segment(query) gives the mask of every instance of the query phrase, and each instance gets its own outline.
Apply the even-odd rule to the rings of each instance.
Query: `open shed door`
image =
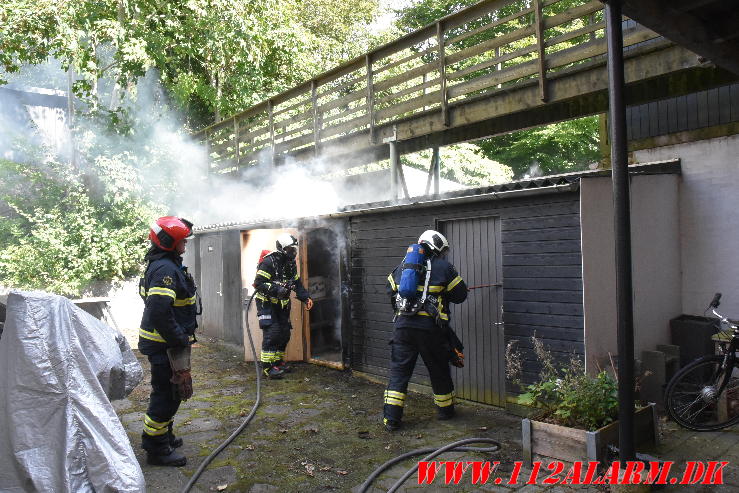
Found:
[[[448,260],[455,265],[468,286],[491,285],[470,291],[466,302],[460,305],[451,305],[452,314],[451,321],[452,327],[463,342],[465,357],[465,368],[452,370],[457,396],[477,402],[505,406],[505,389],[504,334],[502,322],[502,261],[500,235],[500,221],[498,217],[477,217],[439,222],[439,229],[447,238],[450,244],[450,251],[447,255]]]

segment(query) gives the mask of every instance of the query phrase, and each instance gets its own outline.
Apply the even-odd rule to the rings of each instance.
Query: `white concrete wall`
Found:
[[[135,278],[126,281],[119,286],[111,290],[106,296],[110,298],[109,306],[115,322],[119,329],[126,337],[130,345],[135,348],[138,343],[138,332],[144,307],[144,304],[138,293],[139,289],[139,278]]]
[[[638,175],[631,178],[632,244],[632,269],[634,300],[634,325],[635,355],[638,359],[641,351],[654,349],[657,344],[670,343],[669,320],[681,313],[680,273],[680,256],[678,194],[679,178],[675,175]],[[608,367],[609,353],[615,358],[617,350],[615,292],[615,260],[612,186],[610,177],[595,177],[581,179],[581,209],[586,369],[590,373]]]
[[[721,310],[733,318],[739,318],[739,135],[676,145],[635,152],[636,159],[641,162],[680,158],[682,166],[682,178],[680,186],[680,221],[682,260],[682,313],[701,316],[715,292],[723,292]]]

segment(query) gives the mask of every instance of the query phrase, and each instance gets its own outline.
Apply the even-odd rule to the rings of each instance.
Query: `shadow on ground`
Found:
[[[282,381],[263,381],[261,406],[253,421],[235,441],[215,459],[197,483],[197,491],[290,492],[337,491],[354,491],[378,465],[402,453],[421,447],[443,445],[466,437],[487,437],[500,441],[503,450],[494,454],[481,455],[454,453],[444,455],[448,459],[455,458],[497,460],[507,463],[520,459],[520,419],[495,408],[462,402],[458,407],[458,417],[450,421],[437,421],[431,396],[411,393],[406,402],[406,415],[403,429],[393,434],[386,432],[381,425],[383,386],[343,372],[308,364],[295,364],[293,372]],[[176,492],[182,489],[203,459],[239,425],[254,403],[256,378],[253,364],[243,362],[242,354],[212,341],[199,343],[193,352],[194,397],[182,405],[175,421],[175,433],[186,441],[182,451],[189,457],[185,468],[165,468],[148,466],[139,447],[142,421],[150,390],[148,372],[143,383],[125,400],[116,402],[115,406],[141,462],[149,491]],[[382,476],[377,484],[386,488],[415,462],[409,461],[394,473]],[[148,370],[146,359],[140,356],[141,364]]]

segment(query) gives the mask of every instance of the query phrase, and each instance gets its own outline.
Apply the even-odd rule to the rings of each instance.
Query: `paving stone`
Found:
[[[127,410],[135,405],[128,399],[121,399],[119,400],[111,401],[112,406],[117,413]]]
[[[143,423],[144,415],[143,411],[129,413],[118,416],[123,425],[125,426],[131,423]]]
[[[193,398],[182,404],[182,408],[197,409],[208,409],[213,407],[213,403],[208,400],[200,400]],[[205,397],[204,395],[200,397]]]
[[[183,473],[182,468],[151,466],[146,465],[142,467],[145,476],[147,485],[147,491],[168,492],[176,492],[182,490],[189,480]],[[202,491],[198,484],[198,491]]]
[[[226,484],[227,485],[235,483],[237,480],[237,472],[232,465],[213,468],[207,468],[202,474],[196,483],[200,488],[209,491],[215,491],[217,486]]]
[[[189,434],[202,431],[207,431],[219,429],[222,426],[221,421],[214,418],[208,418],[200,417],[189,420],[182,421],[179,428],[183,434],[187,433]]]
[[[267,484],[255,484],[249,489],[249,493],[279,493],[281,489],[276,486],[271,485]]]
[[[283,415],[287,414],[291,411],[291,407],[286,405],[282,405],[270,404],[271,405],[261,406],[259,412],[261,413],[273,415]]]

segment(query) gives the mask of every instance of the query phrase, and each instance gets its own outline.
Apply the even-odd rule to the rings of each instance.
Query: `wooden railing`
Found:
[[[481,2],[368,53],[195,134],[196,138],[206,146],[213,171],[226,172],[264,162],[273,163],[290,153],[312,149],[314,156],[343,137],[362,132],[368,134],[369,144],[377,144],[377,128],[434,111],[445,125],[449,126],[449,108],[474,98],[487,97],[524,85],[538,84],[540,97],[545,103],[548,97],[548,78],[604,58],[606,50],[602,4],[599,0],[491,0]],[[637,25],[624,31],[624,46],[630,46],[659,36],[645,28]]]

